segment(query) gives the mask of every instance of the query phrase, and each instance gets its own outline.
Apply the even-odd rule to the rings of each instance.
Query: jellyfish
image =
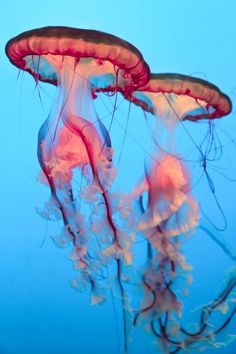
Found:
[[[154,116],[154,121],[146,117],[147,124],[151,126],[151,135],[154,145],[150,166],[146,170],[146,174],[144,179],[136,189],[136,194],[142,194],[143,191],[150,190],[148,208],[138,226],[141,229],[152,227],[167,219],[184,204],[194,205],[193,200],[186,197],[191,187],[187,171],[183,160],[176,150],[175,145],[175,131],[180,124],[184,129],[183,120],[196,121],[204,119],[211,120],[225,116],[231,112],[231,104],[230,99],[215,86],[206,81],[201,79],[178,74],[151,74],[149,82],[144,87],[137,90],[130,95],[125,97],[144,109],[144,112],[151,112]],[[203,167],[208,157],[204,155],[193,139],[185,128],[186,133],[187,133],[201,156]],[[160,207],[160,199],[161,195],[167,205],[166,209]],[[155,181],[159,180],[158,187],[156,191]],[[193,222],[189,228],[195,227],[197,223]],[[185,231],[179,230],[179,234]]]
[[[43,215],[48,215],[53,212],[55,217],[61,217],[64,225],[60,236],[54,240],[61,247],[69,243],[73,246],[71,258],[80,275],[71,283],[75,287],[86,288],[89,284],[92,292],[92,303],[101,303],[104,299],[102,290],[105,276],[107,263],[114,259],[117,267],[117,274],[116,279],[121,292],[121,299],[125,298],[121,281],[122,261],[129,263],[131,258],[130,251],[132,238],[127,241],[128,236],[119,230],[113,217],[112,200],[109,189],[113,182],[116,172],[113,162],[113,151],[109,133],[97,115],[93,105],[93,98],[92,89],[93,85],[108,87],[112,91],[131,91],[145,84],[149,78],[149,68],[139,51],[131,44],[119,38],[109,34],[93,30],[87,30],[65,27],[45,27],[25,32],[10,40],[6,46],[6,53],[11,62],[20,69],[28,72],[34,77],[36,84],[40,81],[55,85],[57,89],[57,94],[49,115],[39,130],[38,139],[38,159],[42,170],[41,179],[50,186],[51,198]],[[75,174],[80,174],[83,184],[78,193],[73,190],[73,181]],[[81,210],[80,200],[85,201]],[[85,215],[92,210],[89,216]]]
[[[236,286],[235,273],[228,279],[220,295],[209,304],[203,307],[198,324],[192,330],[188,330],[181,323],[184,296],[188,294],[190,285],[192,281],[191,272],[192,267],[181,252],[182,245],[185,237],[190,236],[199,223],[199,207],[197,202],[191,194],[191,183],[190,172],[175,147],[175,128],[186,120],[194,122],[203,119],[211,120],[225,116],[231,112],[231,100],[215,86],[204,80],[178,74],[151,74],[149,82],[143,87],[131,93],[126,98],[141,107],[144,111],[152,114],[155,118],[149,117],[145,112],[145,118],[151,127],[151,139],[154,145],[150,161],[146,164],[144,177],[132,192],[132,198],[139,206],[139,217],[137,218],[136,229],[142,232],[147,242],[147,260],[140,273],[140,283],[143,289],[143,295],[139,309],[134,309],[133,325],[140,324],[147,326],[152,334],[157,338],[164,353],[176,353],[183,349],[194,348],[203,348],[200,343],[207,342],[214,346],[214,339],[226,326],[230,322],[236,311],[235,307],[222,321],[216,328],[210,321],[213,313],[223,308],[227,308],[233,297],[232,290]],[[194,139],[190,136],[199,152],[201,158],[206,162],[207,157],[195,143]],[[210,179],[205,168],[208,179]]]

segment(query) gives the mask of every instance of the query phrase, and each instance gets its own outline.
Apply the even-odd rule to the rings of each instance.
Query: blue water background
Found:
[[[37,133],[46,115],[49,105],[47,101],[44,113],[33,80],[27,73],[17,79],[18,70],[11,65],[4,52],[5,43],[12,37],[26,30],[49,25],[60,25],[101,30],[125,39],[133,44],[140,50],[154,72],[174,72],[197,76],[209,80],[230,96],[232,103],[236,105],[236,4],[235,0],[204,0],[192,1],[182,0],[110,1],[106,0],[28,1],[12,1],[0,2],[0,88],[1,94],[0,117],[1,123],[0,154],[1,158],[0,221],[0,354],[117,354],[117,335],[115,329],[114,311],[110,299],[104,306],[90,307],[88,294],[79,294],[68,285],[74,274],[71,263],[66,258],[67,253],[55,247],[49,236],[59,229],[58,225],[49,225],[36,213],[35,208],[45,202],[49,195],[47,189],[35,180],[39,169],[36,155],[37,143]],[[193,275],[195,281],[192,286],[190,296],[186,303],[186,320],[191,309],[212,299],[223,280],[226,272],[233,264],[220,248],[207,236],[199,231],[184,247],[188,260],[194,266]],[[211,169],[210,173],[214,181],[217,197],[227,218],[228,226],[226,231],[217,234],[236,254],[236,203],[236,184]],[[213,165],[229,178],[236,178],[236,149],[233,141],[236,136],[236,117],[234,107],[232,114],[217,123],[223,148],[223,159]],[[205,213],[217,222],[223,223],[207,184],[203,179],[194,192],[200,196]],[[158,349],[150,345],[152,341],[148,336],[137,330],[130,345],[130,354],[150,354],[159,353]],[[206,353],[232,354],[236,352],[236,342],[230,346],[219,350],[209,348]],[[236,318],[226,333],[236,333]],[[135,110],[137,122],[143,118],[142,114]],[[203,217],[201,222],[213,229]],[[118,320],[122,317],[118,308]]]

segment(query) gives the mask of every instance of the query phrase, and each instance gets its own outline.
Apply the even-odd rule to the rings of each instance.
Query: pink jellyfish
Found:
[[[72,243],[73,248],[71,257],[75,267],[79,272],[79,277],[72,282],[75,287],[85,287],[90,284],[92,292],[92,303],[103,302],[102,286],[104,279],[105,265],[114,258],[117,266],[117,281],[123,300],[124,296],[121,280],[121,261],[130,262],[130,245],[127,249],[126,234],[119,230],[113,218],[112,201],[109,190],[116,173],[112,159],[113,152],[108,132],[97,115],[93,105],[92,82],[96,81],[113,91],[124,91],[131,92],[140,86],[145,85],[149,78],[149,69],[140,52],[131,44],[110,34],[92,30],[87,30],[65,27],[45,27],[25,32],[10,40],[6,46],[6,53],[12,63],[22,70],[27,71],[33,76],[37,83],[41,81],[56,85],[58,92],[50,114],[40,129],[38,137],[38,157],[42,170],[51,189],[52,199],[48,205],[63,219],[64,227],[57,243],[61,246],[68,242]],[[77,196],[73,189],[73,178],[76,173],[81,175],[84,183]],[[84,209],[81,211],[80,200],[84,200]],[[85,216],[92,209],[89,217]]]
[[[143,295],[141,308],[135,311],[133,323],[145,323],[158,340],[165,353],[177,353],[182,349],[199,347],[203,341],[207,341],[214,345],[214,339],[217,334],[221,333],[236,312],[235,307],[230,314],[222,319],[222,323],[217,327],[212,327],[210,320],[214,312],[227,305],[233,289],[236,284],[235,275],[229,280],[221,294],[213,301],[202,309],[199,321],[191,331],[186,330],[181,323],[182,304],[183,298],[188,292],[188,288],[192,280],[190,273],[191,265],[187,264],[185,258],[181,253],[181,239],[197,226],[199,217],[198,204],[190,194],[191,187],[189,173],[187,167],[176,151],[174,135],[175,128],[185,120],[196,121],[202,119],[210,120],[224,116],[231,112],[231,100],[215,86],[206,81],[200,79],[177,74],[151,74],[149,82],[143,87],[131,93],[125,94],[126,98],[143,108],[144,112],[150,112],[155,116],[151,136],[155,143],[150,163],[146,169],[144,178],[136,187],[132,194],[132,199],[139,201],[140,211],[136,227],[142,231],[147,241],[147,261],[141,272],[141,281],[143,289]],[[145,115],[148,124],[152,125],[152,117]],[[161,146],[160,144],[164,134],[164,139]],[[145,203],[144,199],[145,192],[147,196]],[[201,159],[205,158],[202,153]]]

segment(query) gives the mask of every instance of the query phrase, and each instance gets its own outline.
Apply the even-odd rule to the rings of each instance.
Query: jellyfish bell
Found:
[[[53,27],[45,27],[24,32],[10,40],[6,46],[6,53],[12,63],[21,69],[27,71],[39,80],[57,85],[59,78],[56,71],[47,62],[47,55],[52,55],[52,60],[56,61],[55,56],[60,55],[64,57],[76,58],[77,62],[83,57],[85,62],[92,62],[98,66],[103,65],[105,60],[108,67],[110,64],[110,72],[114,76],[114,65],[120,70],[120,76],[128,78],[128,82],[126,88],[132,85],[138,87],[144,85],[149,80],[149,70],[148,66],[144,61],[141,53],[131,44],[117,37],[107,33],[99,31],[58,26]],[[123,90],[123,85],[119,86],[116,81],[114,80],[110,82],[110,88],[117,89],[117,85]],[[109,71],[104,70],[104,74],[109,74]],[[37,66],[35,60],[37,60]]]
[[[150,74],[150,79],[144,87],[138,88],[135,92],[125,97],[130,100],[142,108],[146,111],[159,116],[165,117],[164,111],[172,109],[173,114],[182,120],[189,120],[196,121],[202,119],[213,119],[222,117],[231,113],[232,105],[228,96],[221,92],[219,88],[209,82],[202,79],[180,74],[169,74]]]

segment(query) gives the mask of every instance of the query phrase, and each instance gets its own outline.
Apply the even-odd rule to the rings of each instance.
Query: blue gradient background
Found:
[[[0,108],[1,130],[0,148],[1,163],[0,216],[1,220],[0,243],[0,354],[91,354],[95,353],[110,354],[118,354],[113,308],[110,299],[104,306],[90,307],[88,294],[80,294],[73,290],[68,284],[74,275],[71,264],[66,258],[67,253],[55,247],[50,236],[58,226],[49,225],[35,212],[35,207],[44,203],[48,197],[48,191],[35,180],[39,168],[36,155],[38,130],[45,116],[37,95],[33,93],[35,85],[33,79],[27,74],[17,81],[17,69],[11,65],[4,53],[5,43],[12,37],[26,30],[49,25],[62,25],[74,27],[96,29],[111,33],[125,39],[135,45],[142,53],[153,72],[175,72],[189,74],[197,73],[218,86],[236,103],[236,2],[232,0],[218,1],[207,0],[190,1],[184,0],[108,1],[104,0],[30,1],[19,2],[14,0],[10,2],[5,1],[0,3],[0,73],[1,103]],[[192,286],[190,296],[186,303],[185,318],[191,320],[188,314],[190,309],[213,298],[224,277],[225,272],[232,264],[220,248],[208,237],[199,231],[192,239],[186,242],[185,251],[189,261],[194,265],[193,275],[195,280]],[[236,185],[217,173],[211,172],[218,198],[227,218],[229,228],[221,234],[215,233],[236,253],[235,239],[236,223],[235,211]],[[221,137],[223,149],[223,160],[215,163],[228,177],[236,178],[236,150],[233,142],[222,132]],[[157,348],[149,346],[152,340],[137,329],[130,347],[130,354],[151,354],[158,353]],[[218,221],[220,216],[211,197],[207,184],[201,183],[196,188],[196,195],[200,193],[206,206],[206,212]],[[216,124],[221,128],[228,132],[232,141],[236,135],[236,119],[234,109],[232,114]],[[236,342],[227,348],[207,350],[206,353],[232,354],[236,352]],[[236,334],[236,318],[226,332]],[[202,222],[207,226],[207,221],[202,218]],[[40,246],[46,236],[44,246]]]

